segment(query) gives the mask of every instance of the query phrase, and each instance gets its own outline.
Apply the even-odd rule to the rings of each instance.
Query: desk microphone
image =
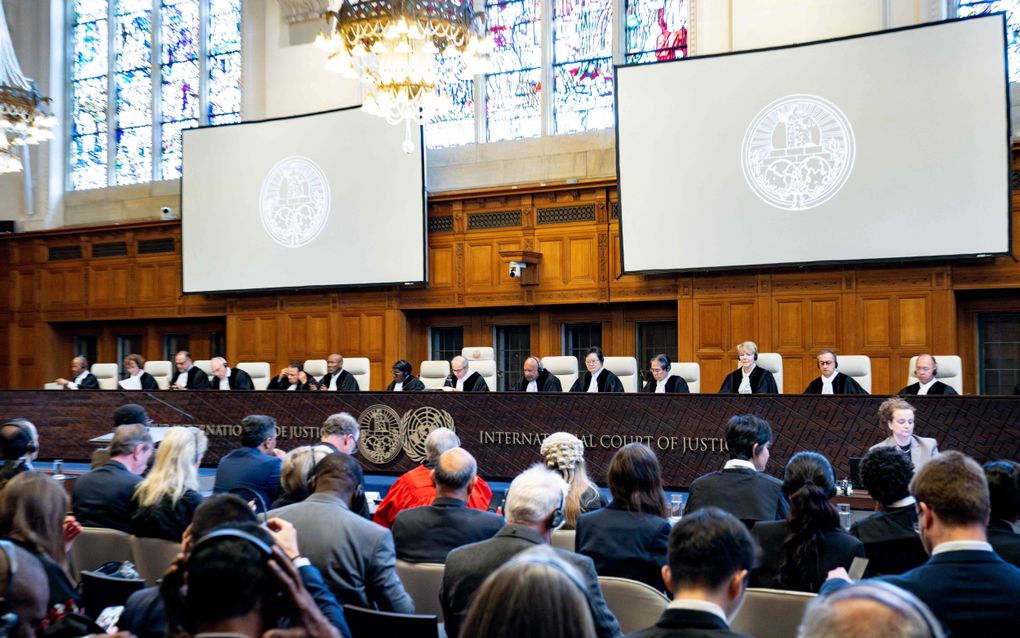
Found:
[[[198,428],[198,423],[194,416],[180,409],[166,401],[154,395],[150,392],[145,392],[144,396],[148,397],[169,408],[175,412],[189,419],[194,426]]]

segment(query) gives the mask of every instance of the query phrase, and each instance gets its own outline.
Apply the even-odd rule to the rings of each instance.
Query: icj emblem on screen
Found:
[[[855,139],[850,121],[835,104],[819,96],[796,94],[777,99],[762,109],[751,122],[744,134],[741,157],[744,176],[752,191],[766,203],[777,208],[794,211],[805,210],[818,206],[833,197],[845,184],[852,170],[855,156]]]
[[[291,156],[280,161],[269,170],[263,182],[260,195],[260,218],[266,232],[272,240],[283,247],[294,248],[306,245],[315,239],[325,226],[331,207],[330,187],[324,172],[313,160],[299,156]]]

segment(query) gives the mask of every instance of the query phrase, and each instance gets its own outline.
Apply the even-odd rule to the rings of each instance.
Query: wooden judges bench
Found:
[[[769,420],[775,435],[768,472],[779,477],[788,458],[799,451],[812,450],[825,454],[834,464],[838,480],[849,476],[849,457],[860,456],[889,433],[877,423],[876,409],[885,397],[592,394],[446,393],[355,393],[168,391],[157,392],[0,390],[0,418],[26,417],[40,430],[40,457],[86,461],[95,447],[88,440],[108,432],[115,407],[131,402],[142,404],[157,425],[198,424],[210,436],[210,447],[203,464],[213,466],[223,454],[239,445],[240,421],[249,413],[274,416],[280,427],[278,444],[283,450],[318,441],[318,426],[331,413],[345,411],[363,419],[359,458],[366,472],[401,473],[413,468],[429,428],[450,419],[464,446],[477,458],[480,474],[489,478],[507,480],[540,459],[539,448],[543,435],[562,430],[583,437],[588,447],[586,455],[591,476],[603,484],[610,459],[617,448],[631,441],[642,440],[658,452],[666,487],[684,489],[699,475],[719,469],[727,458],[724,442],[725,423],[733,414],[754,413]],[[940,448],[961,450],[981,462],[996,459],[1020,459],[1020,397],[961,397],[913,397],[917,413],[917,434],[936,438]]]

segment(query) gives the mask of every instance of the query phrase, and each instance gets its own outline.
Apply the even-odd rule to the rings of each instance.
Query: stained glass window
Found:
[[[688,53],[688,0],[627,0],[625,21],[626,37],[626,62],[631,63],[641,63],[671,60],[686,57]]]
[[[553,20],[554,53],[553,58],[553,113],[555,133],[572,133],[609,127],[614,124],[613,105],[612,49],[613,33],[613,0],[553,0],[554,15]]]
[[[475,121],[474,117],[475,105],[475,81],[462,79],[457,75],[461,64],[458,58],[448,58],[440,55],[438,67],[439,92],[451,101],[452,106],[450,110],[438,116],[425,126],[425,139],[427,148],[436,148],[461,145],[474,142],[475,136]]]
[[[541,24],[541,0],[510,0],[486,4],[486,17],[488,29],[494,40],[494,50],[490,56],[493,72],[486,76],[485,89],[486,95],[485,110],[488,141],[494,141],[539,136],[542,131],[541,111],[542,93],[541,67],[542,63]]]
[[[1020,0],[960,0],[958,8],[958,17],[966,17],[1002,11],[1007,12],[1007,25],[1006,29],[1007,47],[1007,57],[1009,70],[1010,82],[1020,82]]]
[[[181,165],[181,130],[204,124],[212,125],[240,121],[241,87],[241,0],[73,0],[70,67],[70,188],[75,190],[180,177]]]

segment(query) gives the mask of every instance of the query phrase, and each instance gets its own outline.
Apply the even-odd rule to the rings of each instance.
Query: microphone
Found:
[[[198,427],[198,423],[194,416],[180,409],[166,401],[154,395],[150,392],[145,392],[144,395],[148,398],[152,399],[165,406],[177,413],[189,419],[194,426]]]

